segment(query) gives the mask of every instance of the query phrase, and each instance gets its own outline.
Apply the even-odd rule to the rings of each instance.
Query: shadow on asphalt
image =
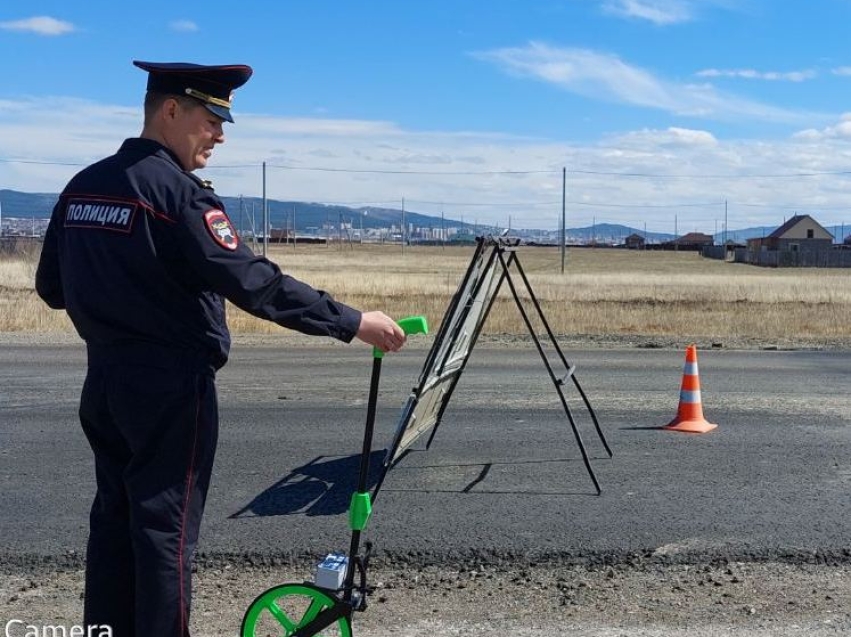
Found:
[[[356,489],[360,468],[360,454],[342,457],[319,456],[294,470],[256,496],[245,506],[231,515],[229,519],[294,515],[319,516],[334,516],[347,512],[352,494]],[[411,489],[386,487],[384,491],[396,493],[416,492],[489,495],[570,496],[596,495],[583,490],[572,491],[556,490],[493,490],[478,488],[484,483],[494,466],[571,462],[577,458],[557,458],[557,459],[475,463],[456,463],[421,465],[408,465],[404,471],[418,471],[434,469],[447,469],[479,468],[478,472],[461,487],[446,489],[422,487]],[[380,450],[371,452],[368,491],[372,491],[381,477],[385,452]]]
[[[321,516],[338,515],[348,510],[352,493],[356,490],[360,469],[361,453],[349,456],[329,458],[325,456],[319,456],[306,464],[293,470],[276,483],[259,494],[243,508],[231,515],[230,519],[301,514],[311,516]],[[368,478],[368,491],[372,490],[381,474],[385,451],[379,450],[370,453],[370,472]]]

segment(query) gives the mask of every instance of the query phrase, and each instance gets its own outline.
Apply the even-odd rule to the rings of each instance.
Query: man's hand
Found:
[[[380,311],[363,312],[360,325],[356,335],[358,339],[385,352],[399,351],[406,341],[406,336],[400,327],[389,317]]]

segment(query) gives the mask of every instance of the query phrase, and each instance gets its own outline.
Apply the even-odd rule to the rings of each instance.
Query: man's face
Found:
[[[175,108],[170,113],[168,131],[166,137],[167,146],[176,154],[185,170],[192,171],[205,167],[215,145],[224,142],[223,120],[205,108],[202,104],[187,99],[179,101],[175,100]]]

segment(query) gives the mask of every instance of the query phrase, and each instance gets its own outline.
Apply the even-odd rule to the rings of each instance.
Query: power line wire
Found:
[[[806,172],[779,174],[715,175],[682,175],[654,173],[600,171],[573,169],[568,173],[599,176],[668,179],[733,179],[766,178],[777,179],[851,175],[851,171]],[[515,175],[556,174],[554,170],[469,171],[436,171],[356,169],[267,164],[268,167],[290,170],[312,171],[316,172],[430,175]],[[653,204],[635,204],[593,203],[585,201],[566,201],[566,205],[596,208],[650,209],[677,209],[693,207],[719,207],[724,202]],[[538,207],[559,205],[562,201],[528,202],[502,202],[498,203],[435,201],[407,199],[412,203],[431,205],[466,207]],[[828,207],[807,205],[738,203],[730,201],[733,206],[797,210],[846,211],[848,207]],[[77,167],[89,164],[79,162],[65,162],[8,158],[0,158],[0,163]],[[396,199],[385,202],[329,202],[321,205],[362,205],[366,206],[395,205]],[[260,163],[209,166],[206,170],[247,168],[260,169]]]
[[[844,176],[851,175],[851,171],[831,171],[790,173],[719,174],[686,175],[665,173],[601,171],[577,169],[568,169],[568,173],[575,174],[639,178],[675,179],[692,180],[715,179],[772,179],[803,178],[827,176]],[[424,175],[515,175],[556,174],[560,171],[552,169],[546,170],[463,171],[439,171],[384,169],[356,169],[312,166],[295,166],[267,163],[267,167],[285,170],[361,174],[401,174]],[[39,165],[72,166],[87,166],[86,162],[67,162],[0,158],[0,162]],[[240,164],[214,165],[205,169],[210,170],[246,168],[260,168],[262,164],[254,163]]]
[[[42,161],[38,160],[28,160],[12,159],[0,158],[0,162],[5,163],[13,163],[22,164],[41,165],[64,166],[84,166],[88,165],[87,163],[71,162]]]
[[[645,178],[674,179],[692,179],[696,180],[709,179],[748,179],[775,178],[779,179],[786,178],[797,178],[827,176],[840,176],[851,175],[851,171],[839,171],[809,172],[777,174],[743,174],[739,175],[731,174],[717,174],[683,175],[660,173],[622,172],[597,171],[575,169],[566,171],[569,173],[591,175]]]
[[[431,175],[518,175],[541,174],[556,174],[557,170],[516,170],[494,171],[434,171],[412,170],[362,169],[328,168],[330,167],[293,166],[270,164],[266,163],[268,168],[277,168],[285,170],[297,170],[323,172],[356,173],[361,174],[365,173],[380,174],[408,174]]]
[[[422,204],[451,206],[478,207],[516,207],[521,206],[532,207],[560,205],[562,200],[543,202],[503,202],[499,203],[479,202],[462,202],[440,201],[431,201],[411,199],[405,197],[406,202]]]
[[[693,203],[655,204],[620,204],[598,203],[571,201],[567,201],[566,204],[589,207],[602,207],[625,208],[674,208],[697,207],[708,207],[723,206],[725,202]]]

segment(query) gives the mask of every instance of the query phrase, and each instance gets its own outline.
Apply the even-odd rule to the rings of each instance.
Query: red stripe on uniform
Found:
[[[180,533],[178,562],[179,584],[180,618],[180,635],[185,634],[188,621],[185,610],[184,595],[184,580],[183,555],[185,543],[185,538],[186,518],[188,511],[188,507],[191,495],[192,482],[197,444],[199,424],[200,406],[200,397],[197,393],[196,387],[196,414],[192,448],[189,467],[187,471],[185,487],[186,492],[184,498],[181,519],[181,528]]]

